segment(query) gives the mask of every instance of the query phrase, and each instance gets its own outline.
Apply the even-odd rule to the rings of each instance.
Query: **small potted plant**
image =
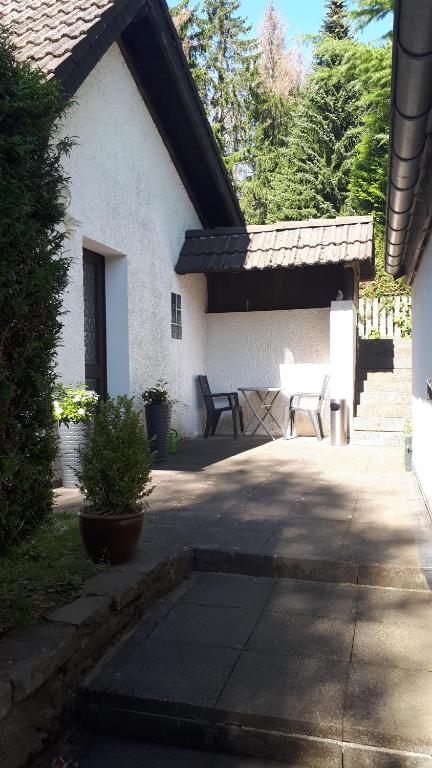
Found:
[[[99,399],[97,393],[87,388],[85,384],[81,384],[74,387],[67,387],[60,383],[55,386],[53,408],[54,416],[58,423],[59,445],[59,459],[61,482],[64,487],[76,487],[75,471],[78,466],[78,449],[83,437],[84,424],[92,418]]]
[[[169,436],[173,401],[170,397],[167,387],[167,382],[160,379],[156,383],[153,388],[149,388],[142,393],[142,398],[145,404],[145,415],[148,439],[150,440],[152,451],[154,451],[156,460],[163,460],[167,458],[169,443]]]
[[[86,425],[84,440],[79,450],[80,466],[75,472],[85,503],[79,514],[80,530],[87,553],[94,562],[108,561],[112,565],[126,563],[134,557],[143,523],[143,516],[147,498],[151,492],[150,477],[152,458],[148,442],[139,412],[134,407],[133,400],[124,395],[101,402],[92,422]]]

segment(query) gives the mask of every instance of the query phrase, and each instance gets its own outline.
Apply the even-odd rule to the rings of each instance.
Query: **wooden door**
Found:
[[[106,354],[106,313],[105,290],[105,265],[104,256],[83,248],[83,279],[84,301],[84,332],[85,354],[85,378],[87,386],[103,397],[107,396]]]

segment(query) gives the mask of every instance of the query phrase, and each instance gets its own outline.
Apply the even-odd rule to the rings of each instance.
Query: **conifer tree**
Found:
[[[358,29],[364,29],[369,24],[374,21],[380,21],[384,19],[393,12],[394,4],[394,0],[356,0],[356,6],[352,12],[351,15],[357,23]],[[386,38],[391,37],[391,30],[390,30],[382,36]]]
[[[251,173],[250,178],[243,183],[240,190],[240,201],[248,223],[267,223],[272,203],[274,177],[279,165],[281,152],[285,148],[287,139],[292,129],[292,115],[298,94],[304,83],[306,68],[298,41],[292,48],[287,47],[286,32],[286,25],[281,14],[275,7],[272,0],[268,1],[260,26],[258,42],[259,57],[258,62],[258,81],[252,93],[252,106],[250,113],[253,128],[248,153],[248,162]]]
[[[286,25],[281,14],[274,5],[273,0],[268,0],[260,26],[258,42],[259,54],[259,61],[258,65],[261,89],[287,97],[293,92],[299,90],[303,83],[305,76],[305,65],[300,46],[297,40],[292,48],[287,48],[286,33]]]
[[[329,0],[326,4],[327,11],[322,28],[322,36],[327,36],[337,40],[347,39],[348,35],[347,14],[344,0]]]
[[[208,116],[223,156],[229,169],[245,154],[251,122],[249,112],[251,108],[252,90],[257,77],[256,56],[256,41],[249,36],[251,28],[239,14],[240,3],[236,0],[203,0],[199,7],[191,8],[188,0],[181,1],[170,10]]]
[[[250,93],[252,84],[256,75],[256,42],[248,36],[251,29],[238,13],[240,4],[237,0],[204,0],[202,18],[206,76],[203,80],[201,94],[221,150],[224,156],[240,156],[247,140],[248,122],[248,111],[250,107]]]
[[[182,47],[190,68],[195,69],[198,65],[198,58],[203,55],[202,26],[197,7],[191,7],[188,0],[180,0],[180,2],[171,8],[171,13],[176,30],[182,42]]]
[[[338,66],[341,60],[340,45],[342,41],[348,39],[349,31],[345,4],[344,0],[330,0],[319,40],[315,43],[314,56],[315,68],[302,94],[293,116],[293,126],[279,160],[271,187],[271,204],[269,208],[269,220],[302,219],[337,215],[344,212],[346,208],[353,155],[358,138],[360,114],[358,85],[345,77]]]

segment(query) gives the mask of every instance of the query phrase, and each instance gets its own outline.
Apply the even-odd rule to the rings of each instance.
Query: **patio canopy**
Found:
[[[178,274],[231,272],[331,265],[359,265],[361,279],[365,280],[374,278],[373,217],[360,217],[341,217],[325,220],[318,219],[296,222],[280,222],[268,225],[255,225],[242,228],[231,227],[188,231],[176,268]]]

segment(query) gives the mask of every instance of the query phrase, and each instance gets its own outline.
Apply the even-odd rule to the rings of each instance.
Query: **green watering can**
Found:
[[[177,431],[175,429],[171,429],[169,433],[168,450],[169,453],[176,453],[178,435]]]

